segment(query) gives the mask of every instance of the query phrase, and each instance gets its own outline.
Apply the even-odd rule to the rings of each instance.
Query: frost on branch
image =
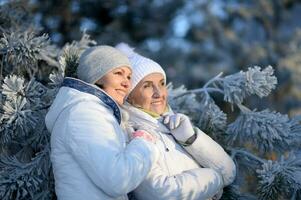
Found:
[[[2,125],[0,132],[0,143],[2,147],[6,146],[10,146],[11,142],[21,142],[28,139],[34,135],[34,130],[36,131],[40,130],[39,126],[44,125],[44,117],[47,106],[49,104],[46,100],[47,90],[44,86],[33,78],[30,82],[26,81],[23,77],[13,75],[5,77],[2,86],[2,96],[0,104],[0,121]]]
[[[48,172],[51,168],[49,155],[50,147],[45,147],[43,151],[39,152],[30,162],[26,163],[20,162],[16,157],[12,156],[0,156],[0,197],[2,200],[21,199],[49,199],[53,198],[53,188],[49,188],[49,184],[52,180],[52,176],[49,176]]]
[[[2,94],[7,96],[7,98],[14,98],[14,96],[19,95],[17,96],[22,95],[24,96],[24,87],[25,89],[24,82],[24,78],[19,77],[15,75],[10,75],[12,76],[5,77],[4,82],[2,86]]]
[[[277,82],[277,78],[273,75],[274,71],[272,67],[270,66],[266,67],[265,69],[261,71],[261,68],[257,66],[253,67],[255,68],[249,68],[247,72],[245,72],[247,90],[249,94],[255,94],[260,97],[264,97],[269,95],[273,89],[275,89]]]
[[[84,32],[82,37],[80,41],[74,41],[70,44],[66,44],[63,48],[60,54],[59,59],[59,64],[57,70],[50,74],[49,78],[51,81],[51,85],[55,87],[58,87],[62,82],[65,76],[77,78],[76,72],[79,62],[79,58],[82,52],[86,49],[93,45],[97,45],[95,41],[90,39],[90,36]]]
[[[184,111],[188,114],[189,113],[193,115],[193,113],[195,114],[199,109],[198,104],[199,106],[199,102],[196,99],[196,95],[194,94],[190,94],[183,96],[180,95],[188,91],[187,90],[183,85],[177,88],[173,88],[172,82],[167,85],[168,91],[168,97],[169,105],[173,108],[174,112]]]
[[[227,143],[230,145],[236,145],[241,146],[246,143],[250,143],[263,152],[280,151],[289,147],[296,139],[300,138],[300,132],[292,131],[296,128],[300,131],[300,124],[294,123],[289,119],[287,115],[283,115],[274,111],[270,111],[268,109],[261,111],[256,111],[242,112],[233,123],[229,124],[227,131]]]
[[[45,34],[38,36],[33,32],[29,30],[24,32],[20,32],[14,31],[7,33],[3,33],[3,37],[0,39],[0,52],[4,57],[3,67],[5,76],[11,73],[22,74],[25,72],[31,77],[39,70],[38,61],[43,60],[51,66],[57,66],[57,62],[54,58],[57,56],[56,49],[50,43],[48,36]]]
[[[257,191],[260,200],[288,199],[291,197],[296,197],[291,199],[297,199],[298,192],[300,196],[301,188],[301,159],[292,155],[288,155],[290,156],[286,159],[282,156],[279,161],[272,161],[270,160],[263,164],[260,169],[256,171],[258,175],[259,181],[259,185]]]
[[[256,66],[252,68],[248,68],[248,71],[244,72],[240,72],[232,75],[227,76],[220,80],[220,84],[222,85],[222,89],[224,93],[224,100],[232,104],[241,104],[245,98],[251,95],[256,95],[260,97],[264,97],[270,94],[271,90],[274,89],[277,82],[277,78],[273,75],[274,71],[271,66],[266,67],[263,71],[260,67]]]
[[[206,104],[203,100],[201,103],[199,120],[197,124],[199,127],[207,133],[211,133],[209,134],[215,139],[221,140],[220,139],[222,133],[223,133],[227,126],[227,115],[217,106],[213,100],[212,100],[207,103]]]

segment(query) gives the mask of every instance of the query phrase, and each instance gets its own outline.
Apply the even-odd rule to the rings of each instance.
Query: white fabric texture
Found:
[[[130,62],[129,61],[127,57],[121,52],[113,47],[104,45],[99,46],[91,47],[90,47],[81,54],[79,61],[79,65],[77,69],[77,74],[78,78],[88,83],[93,84],[101,78],[107,73],[112,70],[119,67],[124,66],[131,68]]]
[[[160,65],[156,62],[139,54],[135,52],[134,52],[133,48],[129,47],[128,45],[124,43],[119,43],[121,44],[116,45],[116,49],[120,50],[123,53],[127,56],[132,66],[133,71],[132,72],[132,76],[131,80],[132,84],[132,89],[134,89],[141,80],[148,75],[152,74],[153,73],[161,73],[163,76],[166,84],[166,76],[165,72]]]
[[[96,96],[63,86],[59,91],[47,115],[45,120],[47,128],[51,133],[51,158],[55,181],[55,190],[59,200],[115,200],[128,199],[126,194],[138,186],[146,176],[158,157],[158,151],[153,144],[142,139],[134,139],[128,145],[126,135],[113,115],[112,110],[107,106]]]
[[[155,135],[158,139],[156,145],[160,152],[159,159],[146,178],[134,191],[135,197],[139,200],[203,200],[210,199],[219,192],[225,186],[231,183],[235,177],[236,169],[233,161],[220,146],[204,133],[199,130],[197,131],[198,137],[192,147],[187,147],[192,154],[187,153],[187,151],[175,141],[170,132],[163,123],[160,122],[164,119],[157,120],[146,113],[126,103],[122,108],[128,112],[129,118],[128,126],[132,127],[127,130],[134,129],[132,130],[140,129],[145,130]],[[197,155],[194,159],[191,155]],[[202,166],[207,168],[202,168]]]

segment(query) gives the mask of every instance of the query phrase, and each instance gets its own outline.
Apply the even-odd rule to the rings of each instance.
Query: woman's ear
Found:
[[[95,85],[102,89],[104,89],[104,87],[100,78],[99,80],[95,82]]]

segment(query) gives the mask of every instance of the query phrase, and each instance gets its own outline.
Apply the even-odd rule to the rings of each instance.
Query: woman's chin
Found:
[[[114,99],[117,104],[119,105],[123,105],[124,102],[124,98],[120,99]]]
[[[165,109],[163,108],[153,108],[155,109],[151,109],[151,111],[159,115],[165,114],[164,113]]]

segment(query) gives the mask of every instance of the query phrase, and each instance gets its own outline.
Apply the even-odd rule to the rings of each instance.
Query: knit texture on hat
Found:
[[[93,84],[101,78],[108,72],[114,69],[122,66],[126,66],[130,68],[131,68],[131,65],[128,58],[121,52],[115,48],[110,46],[102,45],[98,46],[92,47],[84,51],[80,57],[79,61],[79,65],[77,69],[77,74],[78,78],[88,83]]]
[[[126,55],[129,59],[132,66],[132,77],[131,82],[132,80],[132,85],[131,92],[143,78],[150,74],[155,73],[161,73],[163,76],[166,83],[166,76],[165,72],[161,66],[156,62],[137,53],[128,45],[124,43],[121,43],[115,46],[118,49]]]

